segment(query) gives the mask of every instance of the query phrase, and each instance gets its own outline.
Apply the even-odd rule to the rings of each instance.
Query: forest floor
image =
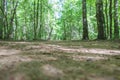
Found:
[[[4,41],[0,41],[0,80],[120,80],[120,41],[42,41],[26,42],[22,42]]]

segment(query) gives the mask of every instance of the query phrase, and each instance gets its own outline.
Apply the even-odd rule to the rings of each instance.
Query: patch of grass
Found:
[[[78,79],[85,80],[89,80],[89,77],[94,75],[95,76],[111,76],[115,78],[117,80],[119,80],[120,79],[119,74],[120,76],[120,72],[118,68],[120,67],[120,63],[118,59],[115,59],[113,58],[109,60],[95,61],[75,61],[64,55],[65,56],[59,56],[59,59],[54,61],[37,61],[25,62],[16,66],[14,70],[10,71],[8,69],[8,74],[13,73],[11,74],[16,73],[24,73],[32,80],[73,80]],[[43,73],[41,69],[41,65],[42,66],[48,64],[49,64],[54,66],[62,70],[63,70],[63,71],[65,75],[60,78],[56,78],[47,76],[44,74]],[[7,73],[6,72],[1,76],[6,76]],[[115,65],[117,67],[115,67],[111,65]],[[0,73],[2,73],[1,71]]]
[[[52,53],[46,52],[36,52],[32,51],[29,51],[21,53],[21,55],[37,55],[35,56],[40,55],[54,55]]]
[[[79,49],[79,45],[81,48],[81,46],[85,48],[96,48],[109,49],[115,49],[119,50],[120,48],[120,42],[119,41],[115,41],[109,40],[110,41],[106,40],[99,40],[97,41],[61,41],[55,42],[57,41],[45,42],[48,44],[55,44],[63,46],[69,46],[67,47],[72,46],[70,47],[74,46],[78,46]]]
[[[18,49],[22,50],[23,49],[27,46],[29,45],[23,44],[14,44],[12,45],[8,45],[10,49],[11,48]]]
[[[9,44],[10,43],[2,42],[0,40],[0,46],[8,46]]]
[[[115,79],[116,80],[120,80],[120,57],[119,55],[115,56],[109,56],[105,55],[106,57],[110,57],[109,58],[108,60],[90,61],[82,60],[84,61],[76,61],[71,59],[73,58],[69,57],[73,55],[88,56],[97,56],[94,54],[90,54],[72,53],[56,52],[58,51],[54,52],[36,52],[28,50],[29,51],[22,51],[24,52],[19,55],[28,56],[35,56],[34,61],[28,62],[24,62],[14,67],[10,70],[11,69],[1,70],[0,68],[0,80],[5,80],[5,77],[10,76],[8,75],[19,73],[23,73],[32,80],[89,80],[89,77],[93,76],[98,77],[96,76],[104,77],[102,76],[109,77],[114,77]],[[118,49],[120,43],[111,41],[76,41],[64,41],[56,42],[52,41],[54,42],[44,42],[42,43],[48,44],[52,44],[65,46],[69,47],[76,46],[81,46],[89,48],[95,48],[112,49]],[[44,74],[42,69],[40,68],[45,65],[47,64],[51,65],[63,71],[64,74],[65,75],[57,78],[55,77],[46,76],[48,75]],[[9,43],[9,46],[12,48],[19,49],[23,50],[25,46],[29,46],[26,44],[22,44],[10,45]],[[49,57],[53,57],[58,58],[55,60],[40,60],[42,55]],[[34,41],[34,45],[38,45],[36,44],[40,42],[35,43]],[[7,45],[7,43],[3,44],[1,45]],[[103,55],[102,55],[100,56],[105,56]]]

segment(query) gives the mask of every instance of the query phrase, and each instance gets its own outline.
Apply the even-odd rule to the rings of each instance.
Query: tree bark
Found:
[[[36,2],[35,1],[37,0],[34,0],[34,39],[35,41],[37,37],[36,26]]]
[[[66,40],[67,39],[66,28],[66,22],[64,18],[63,22],[64,26],[63,24],[64,28],[64,31],[63,40]]]
[[[14,6],[15,1],[14,3],[13,1],[13,12],[11,9],[12,15],[10,19],[9,28],[7,34],[7,39],[11,39],[11,37],[13,30],[13,24],[16,12],[18,4],[18,0]]]
[[[40,5],[40,27],[39,32],[40,30],[39,35],[40,40],[42,38],[42,34],[43,24],[42,22],[43,18],[43,0],[41,0]]]
[[[8,24],[7,11],[7,1],[5,0],[3,0],[1,4],[0,10],[1,10],[3,17],[2,15],[3,28],[3,36],[4,34],[3,38],[6,39],[7,37],[8,28]]]
[[[108,1],[106,0],[105,5],[105,10],[106,22],[106,35],[107,37],[105,38],[109,38],[109,31],[108,18]]]
[[[118,0],[114,0],[114,39],[119,39],[119,32],[118,19]]]
[[[0,8],[0,15],[1,13],[0,18],[0,39],[4,38],[3,37],[3,26],[4,28],[3,19],[3,15],[1,10]],[[1,8],[1,5],[0,7]]]
[[[89,39],[88,34],[88,28],[87,15],[87,11],[86,4],[86,0],[82,0],[82,9],[83,21],[83,38],[81,39],[86,40],[88,40]]]
[[[16,12],[15,14],[15,32],[14,37],[15,35],[15,40],[17,40],[17,34],[18,24],[18,20]]]
[[[105,30],[105,20],[103,10],[103,0],[96,0],[96,16],[98,29],[98,37],[97,38],[102,40],[106,39]]]
[[[109,5],[110,3],[109,7],[109,11],[110,23],[110,39],[112,39],[112,0],[109,0]]]

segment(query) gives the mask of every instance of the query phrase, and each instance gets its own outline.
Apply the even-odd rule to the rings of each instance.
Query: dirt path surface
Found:
[[[95,49],[91,48],[93,49],[87,48],[80,48],[74,49],[76,48],[71,48],[63,46],[58,45],[44,44],[33,45],[33,44],[22,42],[17,42],[13,44],[12,42],[12,45],[16,45],[14,46],[21,44],[19,45],[23,44],[26,45],[24,44],[28,45],[18,50],[13,48],[14,49],[8,49],[10,48],[3,46],[5,47],[0,47],[0,64],[6,64],[20,62],[29,61],[33,60],[29,58],[29,57],[21,55],[19,54],[26,51],[27,52],[32,52],[30,51],[35,52],[46,52],[50,53],[59,52],[70,53],[74,53],[71,57],[75,60],[80,60],[91,59],[96,60],[107,59],[107,57],[95,56],[84,56],[74,55],[77,53],[85,54],[89,54],[104,55],[120,55],[120,50],[113,50],[103,49],[99,49],[93,48]]]
[[[66,47],[65,46],[53,45],[47,44],[44,44],[35,46],[34,45],[30,46],[27,46],[23,49],[28,50],[36,50],[40,51],[38,50],[45,52],[52,52],[50,51],[54,52],[55,51],[69,53],[83,53],[96,54],[110,55],[120,55],[120,50],[113,50],[105,49],[91,48],[78,48],[78,49]]]
[[[0,48],[0,56],[8,56],[16,54],[19,54],[21,52],[18,50],[12,49],[8,49]]]
[[[58,50],[59,52],[59,50],[62,51],[66,52],[67,53],[84,53],[97,54],[111,55],[120,55],[120,50],[115,50],[103,49],[99,49],[93,48],[95,49],[85,48],[81,48],[77,49],[65,47],[57,45],[48,45],[49,48]]]
[[[24,62],[39,61],[41,62],[39,63],[46,62],[46,64],[44,64],[40,67],[39,68],[45,76],[52,77],[57,80],[58,79],[61,77],[66,76],[66,74],[64,74],[68,71],[69,73],[69,67],[67,71],[63,71],[65,70],[59,68],[54,65],[52,65],[48,62],[60,61],[58,60],[63,57],[64,58],[75,61],[93,61],[108,60],[110,56],[113,56],[120,55],[120,50],[105,49],[97,48],[87,48],[79,46],[75,46],[71,47],[67,46],[59,45],[44,43],[39,43],[21,42],[5,42],[1,45],[0,46],[0,70],[6,71],[8,70],[12,70],[16,65]],[[17,74],[13,74],[8,77],[9,78],[11,78],[15,80],[26,80],[26,79],[30,80],[30,78],[25,75],[27,74],[15,73]],[[88,80],[117,80],[113,78],[115,77],[108,77],[110,76],[104,77],[98,77],[94,76],[96,77],[90,77]],[[72,68],[74,67],[70,68],[70,71],[74,71],[78,72],[79,71],[79,68]],[[63,63],[61,62],[59,62],[63,64],[67,61],[63,61]],[[83,72],[82,68],[80,68],[81,71]],[[83,80],[87,80],[88,79],[81,79]],[[115,66],[115,68],[119,70],[119,68],[116,68]],[[55,63],[56,65],[58,64],[56,63]],[[3,80],[4,80],[4,78],[2,79]],[[0,77],[1,78],[1,74]],[[6,79],[8,80],[10,79]],[[77,78],[76,80],[78,80]]]

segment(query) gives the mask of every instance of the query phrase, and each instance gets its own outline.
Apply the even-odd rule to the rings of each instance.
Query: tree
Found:
[[[82,11],[83,15],[82,13],[83,19],[83,40],[85,40],[89,39],[88,34],[88,28],[87,15],[86,4],[86,0],[82,0]]]
[[[5,38],[4,39],[7,37],[8,25],[7,11],[7,2],[8,1],[5,0],[1,1],[1,4],[0,9],[2,14],[1,19],[1,38]],[[4,36],[3,37],[3,35],[4,35]]]
[[[14,32],[13,27],[14,29],[13,24],[15,17],[16,11],[18,4],[18,0],[15,4],[14,0],[12,1],[13,5],[11,9],[11,14],[10,18],[9,27],[7,34],[7,39],[10,39],[11,37],[12,34],[13,36],[13,30]]]
[[[34,39],[35,41],[37,37],[37,33],[36,20],[36,2],[35,1],[37,0],[34,0],[34,9],[33,7],[34,11]]]
[[[0,18],[0,39],[2,39],[3,33],[3,27],[4,27],[3,23],[3,19],[2,6],[2,0],[0,3],[0,15],[1,13]]]
[[[106,38],[109,38],[109,25],[108,20],[109,22],[108,17],[108,0],[105,0],[105,11],[106,23],[105,21],[106,25]]]
[[[96,38],[101,39],[103,40],[106,39],[105,30],[105,20],[103,10],[103,0],[96,0],[96,17],[97,21],[98,33],[98,37]]]
[[[109,0],[109,5],[110,3],[109,8],[109,14],[110,22],[109,20],[110,26],[109,24],[110,28],[110,39],[112,39],[112,0]]]
[[[25,40],[73,40],[79,40],[84,39],[82,40],[93,39],[97,39],[95,38],[102,39],[110,39],[114,38],[117,39],[120,37],[119,32],[119,27],[118,22],[120,10],[119,12],[118,7],[118,2],[119,0],[73,0],[30,0],[32,1],[26,0],[1,0],[0,3],[0,39],[6,39]]]
[[[118,0],[114,0],[114,37],[115,39],[119,39],[119,32],[118,19]]]
[[[41,0],[40,5],[40,24],[39,35],[40,40],[42,38],[43,26],[43,0]]]

